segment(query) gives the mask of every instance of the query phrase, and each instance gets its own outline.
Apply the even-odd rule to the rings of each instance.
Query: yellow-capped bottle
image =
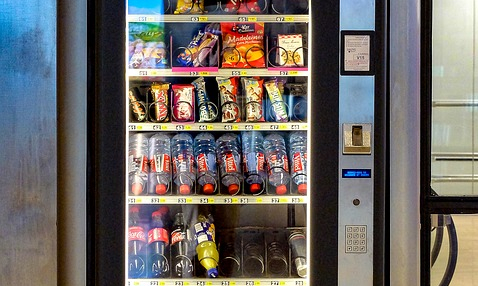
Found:
[[[207,270],[207,276],[210,278],[214,278],[218,277],[218,272],[217,268],[219,259],[219,254],[216,246],[215,239],[215,228],[212,217],[210,214],[207,219],[204,215],[199,215],[198,219],[198,223],[195,224],[195,237],[197,244],[196,250],[200,264]]]

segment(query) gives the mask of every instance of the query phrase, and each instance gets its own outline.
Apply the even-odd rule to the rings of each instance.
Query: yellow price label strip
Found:
[[[209,76],[210,74],[210,72],[206,71],[203,71],[199,72],[199,75],[202,76]]]
[[[142,130],[143,128],[143,126],[141,125],[137,125],[137,129],[136,127],[137,130]]]
[[[257,198],[256,201],[258,203],[262,203],[263,201],[263,199],[261,198]]]
[[[288,126],[285,124],[280,124],[279,127],[280,130],[284,130],[288,129]]]
[[[206,16],[200,16],[199,19],[200,22],[207,22],[208,21],[208,17]]]
[[[257,21],[257,17],[249,17],[248,16],[247,21],[252,22],[256,22]]]
[[[260,130],[261,128],[261,126],[259,125],[254,125],[253,128],[255,130]]]
[[[207,125],[206,128],[208,130],[214,130],[214,126],[212,125]]]
[[[295,21],[294,17],[290,16],[286,17],[284,17],[284,21],[287,22],[294,22]]]
[[[293,76],[297,76],[299,72],[297,71],[288,71],[288,75]]]
[[[233,198],[232,202],[234,203],[238,203],[240,201],[236,198]]]

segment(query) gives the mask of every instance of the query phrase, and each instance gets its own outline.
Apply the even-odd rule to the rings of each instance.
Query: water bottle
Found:
[[[289,165],[284,138],[280,134],[276,133],[268,134],[264,139],[264,146],[269,177],[269,184],[274,188],[277,195],[282,195],[287,193],[288,188],[287,186],[290,180]]]
[[[179,189],[179,194],[186,195],[191,193],[194,188],[195,178],[196,177],[194,165],[193,144],[193,139],[191,135],[187,133],[179,133],[171,139],[171,147],[173,159],[173,174],[174,182]]]
[[[129,185],[129,193],[135,195],[140,195],[145,193],[147,183],[148,175],[148,139],[146,135],[142,133],[138,133],[129,137],[129,143],[128,163]]]
[[[240,139],[238,135],[231,133],[226,133],[217,139],[216,143],[217,149],[217,161],[219,165],[220,171],[221,182],[227,189],[229,194],[234,195],[239,192],[242,177],[240,169],[241,159],[241,155]]]
[[[130,207],[128,237],[128,277],[133,279],[136,278],[146,278],[147,271],[146,270],[146,238],[144,229],[139,223],[139,207],[137,206]]]
[[[243,170],[246,184],[246,188],[250,193],[255,194],[260,194],[265,188],[266,177],[267,177],[265,169],[265,154],[263,144],[264,139],[261,133],[253,131],[255,132],[243,132],[242,135],[243,167]]]
[[[217,185],[216,155],[216,144],[214,136],[210,133],[205,132],[197,135],[194,139],[194,155],[196,160],[197,170],[197,181],[200,186],[202,193],[207,195],[211,195],[216,191]]]
[[[169,208],[163,206],[156,211],[152,213],[152,218],[148,235],[148,278],[164,278],[169,277],[169,271],[170,269],[168,260],[168,256],[169,234],[164,222],[164,216],[169,212]]]
[[[293,189],[299,193],[305,195],[307,192],[307,133],[303,131],[297,131],[290,134],[289,142],[291,165],[291,174],[293,185]]]
[[[191,254],[191,244],[188,225],[185,222],[183,213],[176,213],[173,228],[171,235],[171,257],[172,271],[173,277],[186,278],[192,276],[193,272],[193,257]]]
[[[199,215],[198,222],[194,225],[195,233],[195,238],[197,246],[196,251],[200,263],[207,271],[207,276],[210,278],[218,278],[218,270],[217,270],[219,258],[219,254],[216,246],[215,239],[215,228],[211,214],[207,219],[204,215]]]
[[[171,177],[171,167],[170,138],[167,134],[163,133],[159,133],[152,136],[149,140],[149,158],[150,170],[148,184],[148,194],[154,194],[163,195],[167,193],[170,187]]]

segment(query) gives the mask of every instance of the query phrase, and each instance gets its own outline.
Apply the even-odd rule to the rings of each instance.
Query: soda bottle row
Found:
[[[201,77],[189,82],[174,83],[168,82],[155,82],[145,85],[137,84],[131,87],[128,94],[131,122],[144,122],[165,123],[170,122],[183,123],[206,122],[220,122],[224,123],[251,122],[257,123],[266,122],[305,122],[307,118],[307,84],[303,82],[289,82],[277,78],[237,77],[218,77],[214,79]]]
[[[179,278],[206,277],[210,278],[225,277],[306,277],[307,272],[305,231],[301,228],[289,228],[285,229],[257,227],[242,227],[230,229],[216,230],[212,215],[198,215],[188,219],[188,214],[181,212],[176,212],[172,221],[169,208],[165,206],[160,206],[145,219],[140,216],[139,205],[130,206],[129,219],[128,244],[128,277],[132,279],[139,278]]]
[[[229,133],[221,134],[216,138],[212,133],[206,132],[199,133],[194,136],[190,133],[184,132],[173,134],[162,132],[152,134],[148,133],[137,133],[129,137],[128,171],[129,175],[129,194],[134,195],[158,195],[173,194],[188,195],[197,193],[206,195],[221,194],[233,195],[240,194],[248,194],[257,195],[265,193],[278,195],[291,194],[307,194],[307,132],[299,131],[288,133],[266,133],[255,131],[247,131],[240,133]]]

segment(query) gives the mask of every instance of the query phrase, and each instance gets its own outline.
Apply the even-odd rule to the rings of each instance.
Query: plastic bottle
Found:
[[[297,186],[297,193],[305,195],[307,192],[307,133],[302,131],[297,131],[290,134],[289,142],[291,166],[291,175],[293,183]]]
[[[171,161],[170,142],[170,138],[167,134],[163,133],[159,133],[152,136],[149,140],[149,158],[150,170],[148,184],[148,194],[154,194],[163,195],[167,193],[170,187],[171,177]]]
[[[129,137],[129,143],[128,163],[129,185],[129,192],[134,195],[140,195],[144,193],[146,189],[147,182],[148,176],[148,139],[145,134],[138,133]]]
[[[263,144],[264,139],[260,132],[243,132],[242,135],[243,166],[245,181],[249,187],[249,191],[253,194],[260,194],[265,188],[265,184],[267,175],[265,171],[265,154]]]
[[[146,238],[145,233],[143,227],[139,225],[139,207],[133,205],[130,209],[129,219],[128,240],[128,277],[133,279],[136,278],[146,278],[147,271],[146,270]]]
[[[170,269],[168,259],[168,252],[167,252],[169,244],[169,234],[163,221],[164,217],[170,210],[166,207],[161,207],[156,211],[152,213],[152,218],[148,235],[148,278],[164,278],[169,276]]]
[[[179,133],[171,139],[171,148],[173,159],[173,172],[174,182],[179,188],[179,194],[186,195],[191,193],[193,189],[196,175],[194,166],[193,143],[193,139],[191,135],[187,133]]]
[[[216,144],[214,136],[210,133],[203,132],[197,135],[194,139],[194,155],[196,160],[197,168],[197,181],[200,186],[201,190],[203,194],[210,195],[214,193],[217,187],[217,180],[216,157]]]
[[[233,195],[239,193],[242,176],[240,171],[241,157],[241,146],[239,141],[240,139],[238,135],[231,133],[226,133],[217,139],[216,143],[217,149],[217,160],[219,165],[220,171],[221,181],[223,185],[227,187],[229,194]]]
[[[177,213],[174,220],[173,229],[171,233],[171,252],[172,276],[177,277],[184,278],[191,277],[193,273],[193,255],[191,255],[191,244],[188,226],[185,222],[184,219],[183,213]]]
[[[306,241],[304,233],[301,231],[292,231],[289,237],[289,246],[291,250],[291,257],[293,262],[294,262],[297,273],[299,276],[305,278],[307,275],[306,249]]]
[[[215,228],[211,215],[208,219],[203,215],[199,215],[198,219],[198,223],[194,224],[195,232],[195,238],[197,245],[196,250],[200,264],[207,270],[207,276],[210,278],[218,278],[218,272],[217,268],[219,259],[219,254],[215,242]]]
[[[284,138],[280,134],[276,133],[268,134],[264,139],[264,146],[269,177],[269,184],[275,187],[275,194],[282,195],[286,193],[288,189],[287,185],[290,181],[289,166],[285,143]]]

